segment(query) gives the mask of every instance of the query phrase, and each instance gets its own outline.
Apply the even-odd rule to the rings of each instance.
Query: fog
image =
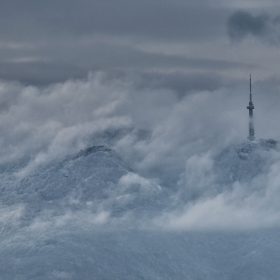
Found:
[[[279,148],[276,144],[280,137],[278,126],[280,78],[278,74],[279,42],[279,2],[275,0],[216,1],[148,0],[90,0],[63,0],[35,1],[2,0],[0,14],[0,233],[0,279],[186,279],[278,279],[280,274],[279,261]],[[251,74],[253,90],[255,141],[248,142],[248,122],[249,78]]]
[[[134,279],[160,277],[164,279],[211,277],[222,280],[225,275],[233,275],[238,267],[248,264],[247,255],[253,251],[271,253],[275,248],[271,245],[278,240],[277,232],[280,225],[279,210],[279,182],[280,154],[278,148],[272,148],[260,141],[258,145],[247,153],[249,81],[233,86],[220,87],[211,91],[196,89],[178,95],[178,91],[163,84],[144,84],[141,75],[132,74],[116,76],[105,72],[93,72],[83,79],[69,80],[44,87],[26,86],[20,83],[2,80],[0,84],[0,121],[1,141],[0,158],[1,198],[0,225],[2,237],[0,245],[3,268],[0,272],[4,279],[14,278],[21,274],[23,279],[88,279],[88,275],[95,275],[99,279],[117,278]],[[279,96],[277,81],[262,80],[253,83],[253,95],[256,138],[279,140],[280,136],[277,128]],[[244,275],[255,277],[270,273],[273,280],[278,274],[276,267],[272,270],[270,264],[278,258],[265,262],[255,254],[252,263],[262,270],[249,269]],[[225,255],[235,261],[235,266],[219,265]],[[274,242],[258,242],[259,238],[266,240],[269,235]],[[185,260],[193,269],[185,268]],[[162,249],[170,254],[162,254]]]
[[[26,86],[16,82],[1,81],[1,109],[0,119],[1,141],[1,164],[17,162],[27,157],[28,161],[13,174],[21,180],[46,164],[61,160],[66,156],[95,145],[104,145],[114,150],[136,175],[121,177],[119,183],[119,189],[138,184],[144,188],[160,188],[171,193],[165,209],[158,211],[148,224],[152,223],[156,227],[176,229],[246,229],[278,226],[278,177],[277,173],[279,156],[277,151],[268,151],[261,154],[264,163],[263,172],[250,180],[242,182],[220,183],[221,176],[215,168],[216,157],[226,148],[246,141],[248,130],[248,114],[246,107],[248,100],[248,84],[210,91],[195,91],[184,96],[179,97],[175,91],[162,87],[139,87],[140,76],[133,75],[113,77],[103,72],[89,73],[86,79],[68,81],[44,87]],[[263,94],[262,90],[270,89],[269,83],[259,82],[254,85],[255,119],[256,137],[261,138],[272,138],[279,139],[279,134],[274,126],[279,114],[275,105],[279,98],[275,92]],[[233,158],[225,162],[228,168],[237,164]],[[119,131],[118,136],[107,136],[110,131]]]

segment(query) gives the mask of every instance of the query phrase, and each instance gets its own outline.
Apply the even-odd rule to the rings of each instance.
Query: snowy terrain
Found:
[[[247,279],[278,279],[280,255],[279,250],[280,238],[279,229],[268,222],[264,228],[254,221],[250,221],[250,213],[239,212],[240,217],[222,211],[239,211],[246,206],[248,200],[260,192],[261,208],[270,208],[263,194],[269,191],[262,189],[248,190],[248,186],[257,176],[269,173],[271,154],[278,153],[276,144],[272,140],[252,143],[245,143],[230,147],[213,156],[210,172],[208,163],[212,159],[203,159],[205,163],[204,169],[196,170],[186,167],[186,174],[181,176],[177,189],[161,186],[157,182],[145,178],[134,172],[112,148],[100,145],[90,147],[81,151],[28,170],[29,160],[25,158],[18,162],[1,165],[1,233],[0,250],[1,257],[0,279]],[[201,204],[213,201],[216,206],[220,198],[226,194],[231,196],[225,209],[199,207],[195,222],[187,216]],[[208,178],[208,184],[204,190],[197,193],[197,189],[210,173],[218,175],[214,178]],[[269,209],[252,209],[260,212],[260,222],[270,218]],[[243,193],[235,194],[238,190],[237,184],[244,186]],[[195,179],[196,189],[186,188],[188,184],[194,184]],[[272,223],[280,220],[277,216]],[[193,158],[190,166],[195,165]],[[207,189],[211,184],[211,191]]]
[[[0,145],[0,263],[0,280],[17,279],[98,279],[219,279],[279,279],[280,221],[280,156],[278,143],[271,140],[246,141],[248,117],[244,103],[248,101],[240,89],[227,89],[210,92],[197,92],[179,98],[172,90],[141,87],[136,77],[111,78],[101,73],[88,75],[86,80],[69,81],[40,88],[4,81],[0,81]],[[270,129],[266,117],[269,110],[276,115],[270,120],[279,119],[279,109],[272,104],[279,104],[278,93],[262,99],[264,109],[258,109],[257,137],[280,139],[276,129]],[[273,128],[278,124],[271,121]]]

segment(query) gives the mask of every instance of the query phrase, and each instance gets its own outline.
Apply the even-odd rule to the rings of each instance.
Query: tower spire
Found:
[[[252,100],[252,95],[251,78],[251,73],[250,76],[250,93],[249,106],[247,106],[247,108],[249,111],[249,134],[248,138],[251,142],[252,141],[255,139],[255,134],[253,120],[253,112],[254,106]]]
[[[250,102],[252,102],[252,91],[251,88],[252,90],[251,83],[251,73],[250,75]]]

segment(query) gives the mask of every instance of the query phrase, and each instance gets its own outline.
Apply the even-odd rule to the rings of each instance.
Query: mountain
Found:
[[[0,166],[0,184],[1,202],[0,223],[1,229],[0,252],[0,279],[105,279],[232,279],[278,279],[280,272],[279,266],[280,258],[280,235],[277,227],[269,227],[251,230],[175,230],[171,228],[159,226],[156,221],[165,213],[181,213],[191,203],[198,203],[206,198],[201,193],[192,201],[167,187],[158,185],[157,181],[145,178],[130,168],[124,160],[109,145],[98,145],[29,169],[30,159],[24,158],[15,162],[5,163]],[[236,182],[247,183],[268,172],[272,152],[278,153],[276,142],[269,139],[256,142],[246,142],[228,147],[214,156],[211,174],[215,175],[212,184],[217,186],[216,193],[212,193],[207,198],[230,192]],[[180,188],[187,188],[187,184],[181,183]],[[22,173],[23,169],[29,172]],[[191,174],[186,173],[186,178]]]
[[[251,141],[245,142],[235,145],[228,147],[218,154],[215,160],[215,164],[216,170],[219,174],[219,180],[225,183],[225,182],[244,181],[252,179],[259,174],[265,171],[264,169],[266,166],[266,162],[268,158],[267,154],[272,150],[277,150],[277,141],[270,139],[261,139],[258,141]]]

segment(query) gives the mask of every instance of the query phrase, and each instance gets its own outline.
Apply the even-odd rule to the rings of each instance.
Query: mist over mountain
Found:
[[[56,0],[40,1],[2,0],[0,12],[0,266],[0,280],[61,279],[130,279],[183,279],[238,280],[279,279],[279,205],[280,165],[279,140],[280,98],[279,51],[279,1],[275,0],[191,0],[187,1],[179,0]],[[247,103],[252,88],[253,102]],[[255,123],[249,121],[247,108]]]
[[[0,201],[1,205],[0,220],[1,233],[0,250],[0,279],[278,279],[279,247],[279,180],[280,156],[278,144],[279,132],[274,129],[279,112],[276,105],[279,95],[273,94],[268,84],[256,83],[254,92],[256,141],[248,141],[247,85],[211,91],[197,91],[184,96],[178,96],[177,92],[167,88],[138,86],[142,77],[133,75],[114,77],[100,72],[90,74],[84,80],[71,80],[45,87],[25,86],[19,83],[1,81],[0,99],[1,103],[0,120],[1,141],[0,158]],[[270,98],[261,95],[265,89]]]

